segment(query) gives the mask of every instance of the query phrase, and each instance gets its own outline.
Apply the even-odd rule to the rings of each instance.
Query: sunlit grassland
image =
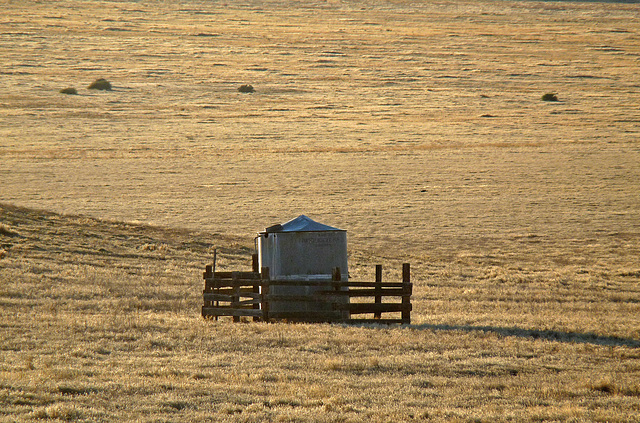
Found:
[[[303,422],[498,421],[635,422],[640,420],[640,176],[639,121],[640,10],[636,4],[508,1],[235,2],[163,1],[71,1],[59,2],[2,2],[0,24],[0,421],[186,421]],[[384,266],[384,280],[399,280],[402,262],[411,262],[413,287],[412,325],[398,327],[213,322],[200,318],[202,272],[217,248],[219,269],[249,269],[255,232],[301,214],[348,231],[350,279],[372,280],[376,263]],[[88,90],[89,84],[100,77],[111,81],[113,91]],[[541,101],[544,93],[557,93],[558,102]],[[252,94],[237,92],[244,83],[256,87]],[[73,86],[78,95],[59,93]]]
[[[57,419],[79,421],[141,420],[198,421],[404,421],[417,420],[452,421],[632,421],[640,414],[640,346],[637,274],[616,275],[609,281],[557,264],[536,277],[503,263],[490,266],[459,260],[453,265],[444,257],[416,270],[414,324],[405,327],[243,323],[205,321],[199,315],[202,264],[210,262],[212,248],[219,248],[220,268],[249,268],[251,249],[231,238],[205,238],[204,234],[66,216],[3,206],[1,290],[2,326],[0,381],[3,420]],[[379,257],[357,257],[373,265]],[[352,276],[367,278],[364,266]]]
[[[638,126],[640,119],[637,69],[640,52],[638,5],[614,3],[471,1],[419,2],[308,2],[304,6],[280,1],[221,4],[214,2],[79,2],[6,4],[0,53],[4,59],[1,138],[2,200],[62,212],[250,237],[266,226],[303,214],[348,230],[351,244],[359,249],[396,250],[420,253],[462,237],[499,243],[532,235],[545,242],[561,239],[596,240],[613,232],[637,232]],[[87,90],[89,84],[100,77],[111,81],[113,92]],[[544,102],[539,98],[546,92],[558,93],[559,102]],[[236,91],[244,83],[256,87],[251,95]],[[63,95],[60,88],[77,87],[78,95]]]

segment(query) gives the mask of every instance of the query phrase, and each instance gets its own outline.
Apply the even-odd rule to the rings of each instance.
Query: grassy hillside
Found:
[[[640,352],[638,271],[607,276],[590,276],[591,270],[568,271],[566,266],[548,264],[537,274],[512,268],[508,264],[437,261],[418,280],[414,297],[416,324],[406,327],[391,327],[213,322],[199,318],[202,266],[210,261],[212,247],[219,248],[219,264],[226,269],[249,268],[251,249],[232,238],[56,214],[2,205],[0,286],[1,316],[0,418],[4,421],[51,419],[66,421],[110,421],[114,419],[148,421],[444,421],[634,421],[640,414]],[[353,252],[362,261],[378,259]]]

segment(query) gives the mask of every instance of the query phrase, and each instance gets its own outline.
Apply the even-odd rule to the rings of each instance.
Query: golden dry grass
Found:
[[[111,421],[115,419],[143,421],[411,421],[634,421],[640,413],[640,336],[638,332],[639,274],[591,275],[569,266],[551,265],[541,270],[513,269],[508,262],[491,265],[440,258],[423,267],[416,286],[414,324],[407,327],[393,327],[213,322],[199,318],[202,265],[210,260],[212,247],[218,248],[221,269],[249,268],[251,249],[233,238],[62,215],[2,205],[1,317],[0,414],[3,421],[54,419],[69,421]],[[381,257],[367,256],[372,263]]]
[[[376,2],[246,2],[229,4],[187,1],[129,2],[3,2],[0,20],[1,93],[0,104],[0,420],[157,421],[596,421],[640,421],[640,174],[639,121],[640,10],[636,4],[508,1]],[[217,246],[222,269],[248,268],[254,232],[302,213],[348,231],[351,278],[372,280],[374,263],[385,265],[385,279],[399,279],[400,263],[411,261],[414,281],[413,326],[402,328],[207,322],[199,318],[202,269]],[[111,81],[113,91],[98,92],[84,88],[99,77]],[[558,103],[540,100],[548,92],[558,93]],[[74,97],[58,92],[69,86],[80,87]],[[255,86],[254,94],[238,93],[242,84]]]

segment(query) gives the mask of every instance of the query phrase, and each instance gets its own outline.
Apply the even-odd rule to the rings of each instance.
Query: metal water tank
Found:
[[[304,215],[282,224],[271,226],[258,234],[258,255],[260,268],[268,267],[271,280],[280,281],[287,280],[324,281],[331,282],[333,268],[339,268],[343,282],[348,280],[347,240],[347,231],[319,223]],[[311,319],[316,311],[325,314],[333,309],[332,305],[325,302],[293,301],[275,301],[270,303],[270,313],[287,312],[308,312]],[[321,286],[280,286],[274,285],[269,292],[276,295],[308,296],[319,290],[327,289]],[[333,319],[348,318],[348,311],[335,311],[332,315]],[[338,301],[348,303],[350,298],[346,295]]]

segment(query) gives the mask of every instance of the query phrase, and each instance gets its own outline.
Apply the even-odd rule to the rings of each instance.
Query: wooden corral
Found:
[[[256,321],[326,322],[356,324],[360,323],[403,324],[410,324],[412,285],[410,278],[410,267],[408,263],[403,264],[403,282],[382,282],[382,265],[376,265],[376,280],[371,282],[359,281],[342,281],[339,268],[334,269],[332,280],[328,281],[306,280],[269,280],[269,268],[264,268],[259,272],[255,271],[258,263],[254,258],[254,271],[249,272],[245,271],[217,272],[213,266],[207,266],[204,273],[205,287],[203,294],[202,316],[206,318],[232,317],[233,321],[239,321],[243,317],[249,317]],[[272,302],[281,304],[288,301],[299,303],[309,302],[329,304],[328,311],[304,311],[282,310],[281,305],[278,311],[269,310]],[[303,295],[286,295],[269,293],[277,286],[292,287],[314,287],[313,294]],[[353,318],[354,315],[366,315],[362,318]],[[335,313],[342,310],[349,313]],[[345,296],[349,298],[348,302],[344,301]],[[392,317],[386,317],[392,312]]]

